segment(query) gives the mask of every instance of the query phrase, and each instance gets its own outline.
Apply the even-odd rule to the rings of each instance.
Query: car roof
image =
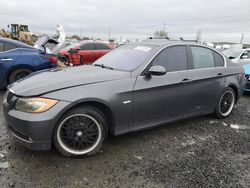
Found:
[[[80,44],[80,45],[90,43],[99,43],[108,44],[110,43],[106,41],[94,40],[83,40],[85,41],[81,41]]]
[[[146,40],[145,40],[139,43],[136,44],[140,44],[151,45],[162,47],[170,45],[179,44],[189,45],[191,44],[196,45],[200,45],[200,44],[194,41],[177,40],[159,39],[148,39]]]
[[[1,37],[0,36],[0,41],[10,43],[15,45],[21,48],[33,48],[33,47],[25,43],[15,40],[7,38]]]

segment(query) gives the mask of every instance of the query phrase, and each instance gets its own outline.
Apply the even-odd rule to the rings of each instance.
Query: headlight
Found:
[[[16,100],[15,109],[17,110],[32,113],[40,113],[44,112],[48,110],[58,103],[58,100],[43,98],[18,98],[17,102]]]

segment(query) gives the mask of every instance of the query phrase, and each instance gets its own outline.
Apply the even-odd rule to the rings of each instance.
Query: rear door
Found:
[[[17,60],[20,54],[20,52],[16,45],[6,42],[0,42],[0,63],[5,65],[6,66],[10,66],[14,64]]]
[[[188,46],[188,51],[192,59],[192,69],[190,72],[190,79],[192,80],[192,84],[190,88],[190,103],[187,109],[187,116],[207,113],[209,111],[213,111],[215,106],[218,102],[218,98],[224,88],[226,69],[224,66],[224,58],[218,53],[208,48],[199,46]]]
[[[138,76],[137,80],[134,87],[134,122],[137,127],[134,127],[134,129],[139,128],[150,126],[151,123],[161,123],[169,121],[183,117],[189,100],[188,96],[188,92],[189,83],[188,85],[189,72],[187,71],[188,67],[188,60],[186,46],[174,46],[165,48],[161,53],[157,55],[151,63],[146,69],[147,70],[154,65],[160,65],[166,68],[167,72],[165,75],[159,76],[148,76],[142,75]]]

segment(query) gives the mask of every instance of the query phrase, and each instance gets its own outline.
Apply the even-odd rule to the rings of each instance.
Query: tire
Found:
[[[24,68],[20,69],[17,69],[11,72],[8,78],[8,84],[11,84],[21,79],[22,78],[23,78],[33,72],[32,70]]]
[[[220,119],[223,119],[229,116],[231,113],[235,105],[236,99],[235,92],[231,87],[227,87],[222,93],[219,100],[217,105],[216,106],[215,112],[215,116]]]
[[[103,113],[98,109],[94,107],[90,106],[81,106],[72,109],[64,114],[57,125],[54,131],[53,138],[53,142],[55,147],[58,152],[65,156],[76,157],[80,157],[85,156],[85,157],[93,155],[99,152],[105,139],[107,135],[107,122],[105,117]]]

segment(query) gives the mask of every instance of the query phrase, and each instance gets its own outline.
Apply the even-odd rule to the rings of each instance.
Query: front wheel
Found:
[[[62,117],[57,126],[54,132],[54,144],[56,148],[62,155],[67,156],[88,156],[93,155],[100,151],[103,142],[106,136],[106,122],[104,114],[96,108],[89,106],[85,106],[83,107],[78,107],[71,110]]]
[[[20,68],[22,69],[17,69],[10,73],[12,74],[9,75],[8,82],[10,84],[11,84],[19,80],[20,80],[20,79],[25,77],[31,73],[32,73],[32,70],[24,68]]]
[[[220,98],[219,102],[216,107],[215,112],[216,117],[221,119],[224,118],[228,117],[231,113],[234,107],[235,103],[235,92],[232,88],[228,87],[223,92]]]

